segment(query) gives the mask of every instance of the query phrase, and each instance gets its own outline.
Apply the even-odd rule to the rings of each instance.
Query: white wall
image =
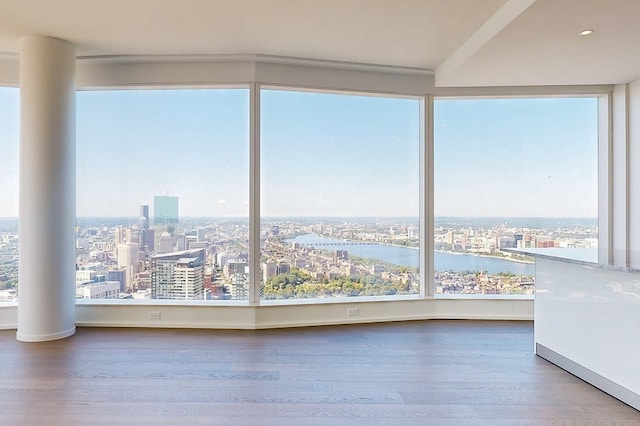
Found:
[[[640,79],[628,84],[628,109],[625,116],[628,123],[628,193],[628,231],[627,231],[629,251],[629,266],[633,268],[640,268]],[[614,186],[620,186],[624,184],[623,182],[614,182]],[[614,110],[614,116],[619,114]]]
[[[18,316],[17,309],[17,303],[0,303],[0,329],[17,329]]]
[[[10,86],[17,87],[19,84],[19,58],[17,54],[12,54],[0,53],[0,86]]]
[[[78,326],[188,328],[251,329],[305,326],[331,324],[364,323],[390,321],[430,319],[533,320],[533,299],[525,297],[484,297],[421,299],[413,297],[402,300],[337,300],[333,302],[311,303],[297,300],[296,304],[278,301],[256,306],[250,306],[240,303],[218,303],[196,302],[187,304],[170,301],[117,301],[79,300],[76,306],[76,322]],[[0,329],[14,329],[17,323],[17,306],[0,306]],[[358,308],[357,316],[348,316],[347,309]],[[159,319],[150,319],[150,312],[159,314]]]
[[[610,222],[605,223],[610,226],[611,250],[608,262],[601,258],[601,263],[611,263],[617,266],[626,267],[628,263],[628,204],[629,200],[628,193],[628,144],[629,128],[628,123],[629,87],[628,83],[615,86],[611,99],[612,103],[611,109],[614,113],[611,118],[611,137],[609,141],[611,145],[607,150],[600,150],[600,155],[607,155],[612,157],[608,165],[605,158],[600,158],[599,164],[610,169],[607,177],[600,180],[601,187],[606,184],[607,188],[601,188],[600,194],[606,194],[601,201],[599,216],[610,214]],[[603,204],[609,196],[611,201]],[[600,221],[601,225],[606,222]]]
[[[420,96],[433,90],[433,73],[425,70],[398,67],[351,64],[326,61],[296,59],[259,55],[221,55],[198,57],[158,57],[120,58],[116,57],[78,60],[78,88],[139,87],[165,87],[169,85],[188,87],[204,87],[217,84],[230,85],[244,85],[255,82],[267,85],[288,86],[331,91],[340,90],[359,92],[371,92],[392,93],[397,95]]]
[[[607,212],[610,216],[610,230],[611,264],[622,267],[640,268],[640,79],[629,83],[616,85],[611,98],[611,137],[609,150],[601,151],[601,155],[608,155],[609,159],[600,159],[600,166],[610,168],[603,172],[608,175],[603,182],[609,187],[599,193],[606,195],[600,199],[600,215]]]
[[[124,326],[253,329],[357,323],[427,319],[476,319],[499,320],[533,320],[533,300],[524,298],[478,299],[415,299],[411,300],[357,301],[343,300],[326,303],[312,303],[294,304],[277,302],[258,306],[190,304],[144,304],[127,306],[86,301],[77,305],[77,326]],[[149,320],[149,312],[160,312],[160,319]],[[350,316],[346,313],[353,308],[357,308],[357,315]]]

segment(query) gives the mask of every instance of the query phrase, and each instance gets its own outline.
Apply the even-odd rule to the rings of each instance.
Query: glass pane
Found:
[[[0,87],[0,237],[0,303],[16,301],[18,296],[18,149],[19,115],[19,92],[17,88],[8,88]]]
[[[78,93],[77,168],[77,298],[143,298],[188,300],[246,298],[246,292],[238,290],[234,283],[247,277],[248,239],[248,89],[213,89],[209,90],[162,90],[90,91]]]
[[[434,254],[436,293],[507,294],[532,294],[534,290],[534,267],[532,258],[505,252],[504,248],[554,248],[596,250],[598,242],[597,215],[597,98],[538,98],[534,99],[497,99],[435,100],[435,205]]]
[[[418,293],[419,229],[419,100],[409,99],[269,90],[263,90],[261,96],[261,238],[262,298],[269,299],[388,295]]]

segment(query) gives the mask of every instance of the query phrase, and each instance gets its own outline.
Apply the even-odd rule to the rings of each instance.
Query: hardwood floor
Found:
[[[42,424],[182,424],[265,425],[640,425],[640,413],[533,354],[532,322],[420,321],[411,322],[253,331],[130,329],[80,328],[75,336],[64,340],[34,344],[15,341],[15,330],[0,330],[0,425]]]

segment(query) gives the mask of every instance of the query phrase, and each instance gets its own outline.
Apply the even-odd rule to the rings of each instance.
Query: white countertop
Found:
[[[598,264],[598,248],[508,248],[510,249],[502,249],[508,252],[528,255],[573,263],[583,263]]]
[[[587,266],[592,268],[596,268],[615,271],[632,273],[636,274],[640,273],[640,268],[630,268],[605,264],[598,262],[598,249],[596,248],[509,248],[501,250],[508,252],[529,255],[538,258],[553,260],[566,263],[570,263]]]

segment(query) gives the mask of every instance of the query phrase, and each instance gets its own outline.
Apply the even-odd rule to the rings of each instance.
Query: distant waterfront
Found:
[[[306,246],[330,250],[345,250],[354,255],[361,257],[377,259],[389,263],[402,266],[419,267],[419,250],[411,248],[377,244],[352,245],[350,241],[324,237],[314,234],[304,234],[290,240]],[[503,259],[465,254],[455,254],[444,252],[434,252],[434,262],[436,271],[451,271],[455,272],[466,271],[483,271],[493,274],[504,272],[510,272],[517,275],[534,275],[534,265],[513,262]],[[322,244],[331,244],[326,246]]]

